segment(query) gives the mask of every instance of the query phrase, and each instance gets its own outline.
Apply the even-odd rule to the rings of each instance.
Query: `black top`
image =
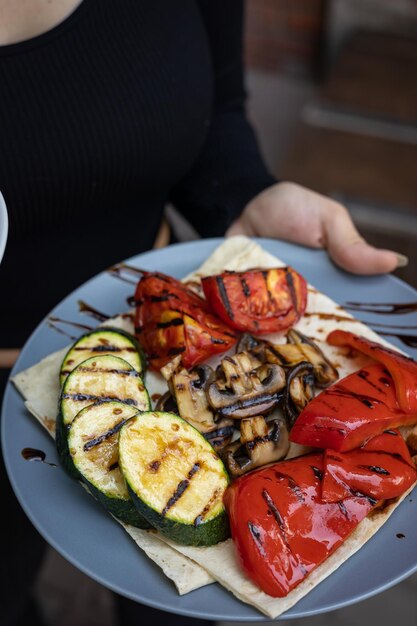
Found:
[[[165,203],[171,200],[204,237],[220,235],[255,194],[274,182],[260,158],[255,138],[244,116],[244,91],[242,75],[242,2],[235,0],[208,0],[192,1],[84,0],[67,19],[47,33],[18,44],[0,47],[0,188],[6,200],[10,221],[9,240],[0,270],[1,299],[0,312],[0,347],[20,346],[37,323],[58,301],[81,283],[113,263],[150,248],[155,238]]]

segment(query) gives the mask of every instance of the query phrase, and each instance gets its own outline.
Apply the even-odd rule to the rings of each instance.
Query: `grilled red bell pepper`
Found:
[[[152,369],[158,370],[177,355],[181,353],[183,365],[187,368],[192,367],[213,355],[227,350],[236,342],[236,333],[210,312],[206,301],[176,279],[157,272],[145,272],[138,283],[135,294],[136,311],[135,316],[135,332],[147,355],[149,364]]]
[[[372,364],[340,380],[317,395],[300,413],[290,433],[290,440],[303,445],[322,448],[328,448],[338,451],[346,451],[358,447],[370,438],[386,430],[417,422],[417,414],[406,413],[399,407],[393,380],[382,364]]]
[[[321,496],[323,502],[337,502],[356,493],[363,494],[375,500],[395,498],[403,493],[416,481],[417,473],[405,441],[398,430],[389,430],[371,439],[362,446],[349,452],[342,453],[327,449],[324,454],[324,471]]]
[[[343,504],[337,503],[324,503],[320,501],[323,466],[323,454],[317,453],[278,463],[248,474],[234,481],[225,493],[225,503],[229,518],[232,535],[242,567],[250,579],[266,593],[275,597],[284,597],[300,583],[319,565],[334,552],[374,507],[375,500],[359,495],[351,495],[343,500]]]
[[[230,326],[238,330],[255,334],[264,334],[281,331],[288,328],[296,323],[305,310],[307,301],[307,287],[305,279],[293,269],[288,267],[265,270],[250,270],[243,272],[226,272],[219,275],[204,277],[202,281],[203,290],[207,300],[213,311]]]
[[[394,381],[399,405],[404,412],[415,414],[417,413],[417,362],[412,359],[371,340],[347,331],[337,330],[330,333],[327,338],[329,344],[335,346],[348,346],[362,353],[383,364],[390,373]]]

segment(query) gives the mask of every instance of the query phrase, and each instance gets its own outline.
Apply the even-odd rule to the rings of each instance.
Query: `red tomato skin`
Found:
[[[231,327],[243,332],[250,332],[254,334],[265,334],[282,331],[294,325],[305,311],[307,303],[307,285],[305,279],[293,269],[289,267],[265,270],[250,270],[243,272],[226,272],[219,275],[202,278],[203,291],[212,310],[225,322]]]
[[[376,501],[398,497],[416,482],[417,473],[405,441],[398,430],[390,430],[374,437],[359,448],[344,453],[326,450],[324,454],[324,471],[321,496],[322,502],[337,502],[351,495],[352,491],[364,494]]]
[[[383,364],[388,370],[394,381],[399,405],[404,412],[412,414],[417,414],[417,362],[410,358],[366,338],[347,331],[337,330],[330,333],[327,338],[327,342],[331,345],[336,346],[349,346]]]
[[[317,453],[278,463],[255,471],[236,480],[226,491],[225,503],[229,518],[232,536],[242,568],[251,580],[266,593],[274,597],[284,597],[299,584],[341,544],[372,509],[376,503],[365,497],[351,496],[343,500],[343,506],[338,503],[324,503],[320,501],[321,479],[323,468],[323,454]]]
[[[236,333],[208,310],[206,301],[176,279],[157,273],[147,273],[138,283],[135,295],[136,306],[135,317],[135,332],[147,355],[149,367],[157,372],[177,355],[181,354],[184,367],[190,368],[206,360],[211,356],[229,350],[237,340]]]
[[[382,364],[372,364],[340,380],[317,395],[300,413],[290,433],[290,440],[303,445],[321,448],[329,448],[336,451],[344,452],[358,447],[370,438],[387,430],[403,425],[411,424],[417,422],[417,413],[412,415],[403,411],[398,404],[394,382]]]

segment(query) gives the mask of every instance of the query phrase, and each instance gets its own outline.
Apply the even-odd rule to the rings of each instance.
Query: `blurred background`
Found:
[[[349,210],[361,233],[375,245],[403,252],[410,258],[409,266],[397,272],[403,279],[417,287],[417,124],[417,0],[247,0],[246,51],[250,116],[257,130],[265,158],[272,171],[278,178],[294,181],[342,201]]]
[[[245,49],[249,114],[256,129],[264,156],[272,172],[280,179],[291,180],[338,199],[346,205],[362,234],[375,245],[394,249],[409,256],[410,264],[395,273],[417,288],[417,50],[417,0],[246,0]],[[83,575],[50,549],[36,588],[50,626],[117,626],[111,596],[105,589]],[[417,577],[413,576],[392,589],[369,600],[330,614],[283,624],[318,626],[360,626],[377,619],[379,626],[414,624],[417,611]],[[181,240],[195,236],[189,227],[173,216]]]

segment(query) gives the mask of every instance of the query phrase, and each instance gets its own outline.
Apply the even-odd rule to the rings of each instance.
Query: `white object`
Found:
[[[6,205],[3,197],[0,191],[0,262],[1,262],[5,249],[7,240],[8,232],[8,215]]]

